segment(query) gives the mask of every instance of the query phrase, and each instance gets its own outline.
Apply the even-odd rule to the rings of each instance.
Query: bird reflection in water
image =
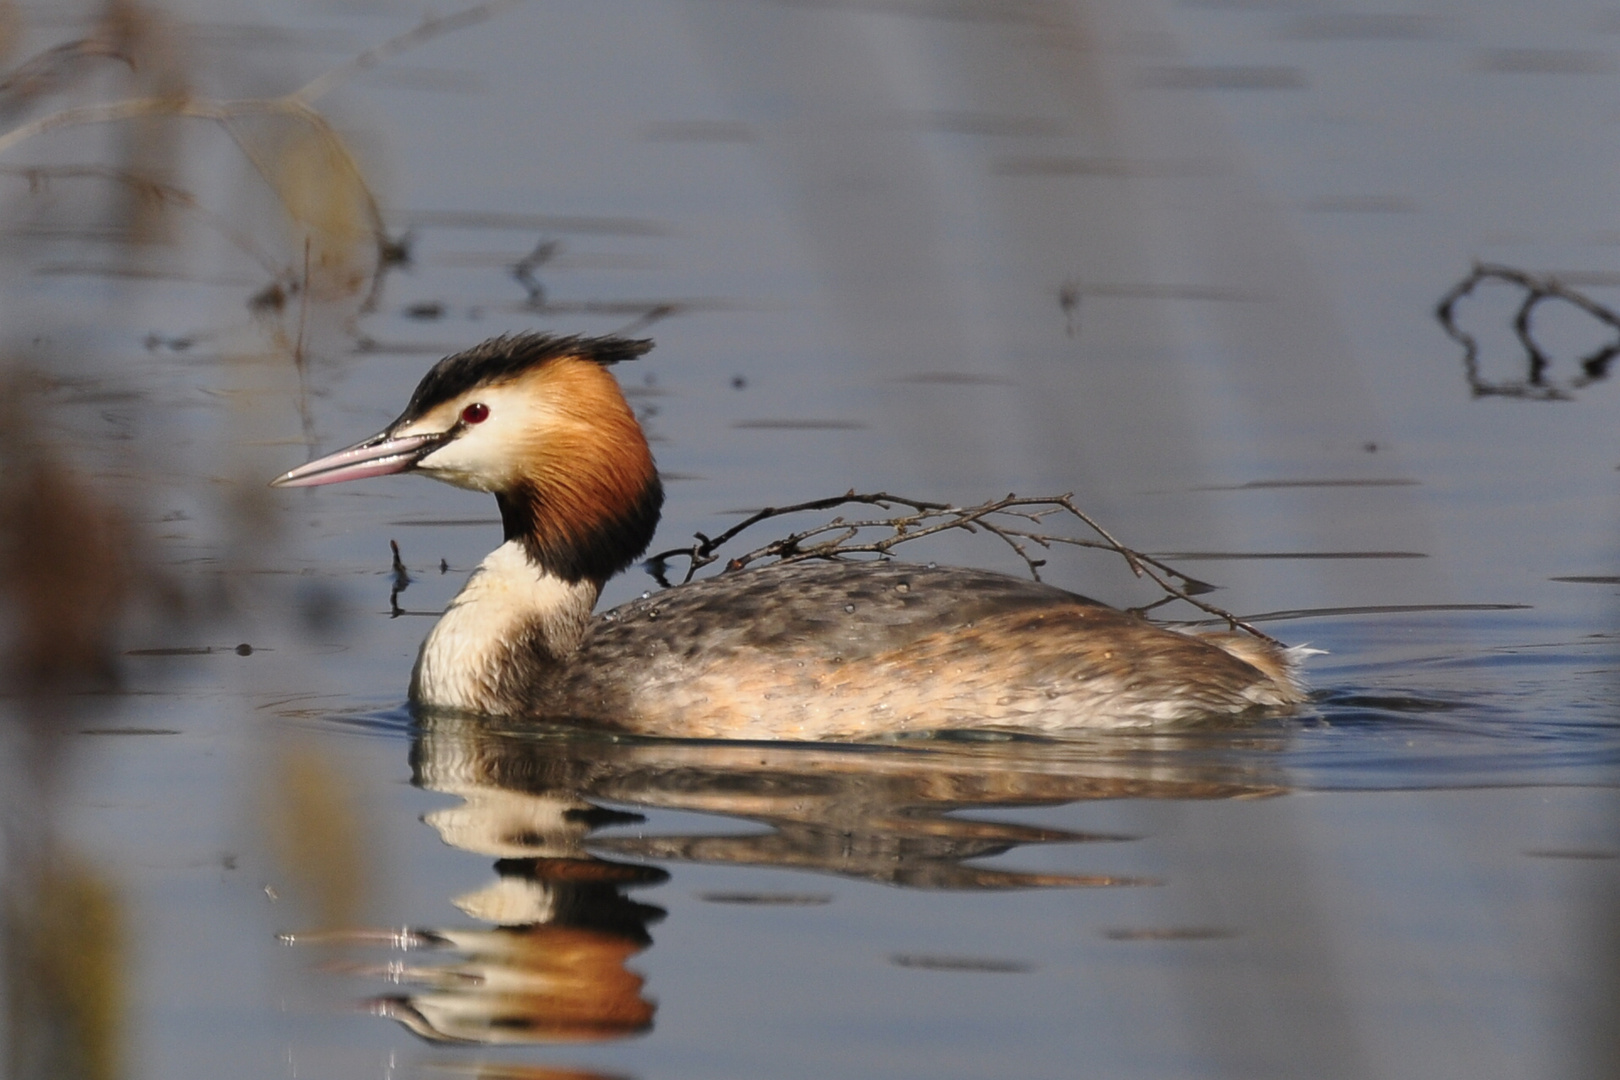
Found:
[[[953,811],[1055,805],[1084,800],[1134,798],[1212,799],[1266,796],[1282,790],[1264,768],[1206,760],[1188,750],[1185,736],[1112,737],[1100,743],[741,744],[616,739],[592,732],[504,728],[494,719],[440,714],[422,718],[412,749],[413,784],[463,800],[424,817],[450,846],[495,858],[496,881],[452,902],[491,929],[433,929],[288,936],[298,942],[380,945],[454,955],[453,961],[351,968],[355,975],[388,978],[410,989],[371,1000],[370,1008],[432,1041],[510,1044],[610,1039],[643,1032],[652,1026],[654,1008],[627,962],[652,943],[647,928],[666,913],[627,895],[633,888],[664,883],[668,872],[640,860],[663,860],[807,870],[916,889],[992,890],[1049,887],[1123,887],[1159,884],[1140,877],[1019,871],[976,863],[1026,845],[1127,841],[1133,837],[958,817]],[[602,804],[717,814],[766,826],[762,831],[662,836],[600,831],[644,819]]]
[[[372,1012],[394,1019],[429,1041],[514,1044],[613,1039],[650,1029],[655,1006],[641,994],[644,978],[624,967],[627,960],[650,944],[646,923],[663,915],[661,909],[629,900],[619,889],[636,884],[661,881],[666,875],[654,868],[538,859],[499,862],[500,886],[517,883],[519,893],[532,893],[554,902],[526,910],[508,908],[497,917],[494,930],[447,929],[411,931],[397,938],[404,944],[453,952],[459,959],[447,965],[392,966],[376,973],[421,987],[412,993],[379,997],[371,1002]],[[478,918],[476,902],[465,907]]]
[[[667,881],[667,871],[593,857],[583,849],[585,836],[604,825],[640,820],[638,816],[593,807],[567,792],[514,795],[478,781],[452,756],[416,762],[417,786],[462,796],[466,803],[428,814],[425,819],[450,845],[496,858],[497,880],[486,888],[452,900],[464,913],[494,928],[454,928],[283,935],[290,944],[380,945],[415,954],[437,954],[450,959],[348,968],[356,976],[386,979],[409,988],[409,992],[379,996],[367,1003],[371,1012],[394,1019],[429,1041],[449,1043],[521,1044],[613,1039],[649,1030],[655,1006],[641,994],[644,979],[625,967],[627,961],[652,943],[646,927],[664,916],[663,909],[630,899],[627,889]]]

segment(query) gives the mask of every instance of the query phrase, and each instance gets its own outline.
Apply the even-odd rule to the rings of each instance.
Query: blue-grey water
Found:
[[[112,560],[132,568],[106,629],[119,681],[66,699],[7,691],[5,986],[12,1074],[150,1077],[1567,1077],[1611,1074],[1616,993],[1617,509],[1620,386],[1605,376],[1611,325],[1554,296],[1529,316],[1548,366],[1536,377],[1513,324],[1527,293],[1495,278],[1456,303],[1455,325],[1479,343],[1473,383],[1434,306],[1481,261],[1619,305],[1617,14],[1573,3],[1487,2],[1371,10],[1309,3],[925,0],[550,0],[482,6],[348,72],[350,59],[421,24],[425,9],[392,1],[196,3],[6,6],[0,34],[14,77],[0,85],[0,338],[8,364],[7,476],[37,465],[126,524],[110,549],[38,524],[55,511],[7,494],[12,578],[25,577],[30,536],[66,562],[50,612]],[[1315,700],[1296,717],[1190,733],[824,747],[621,741],[582,731],[412,719],[403,698],[417,643],[500,531],[489,498],[402,476],[309,491],[268,491],[270,476],[385,425],[433,359],[499,332],[651,335],[656,351],[619,371],[669,483],[659,548],[726,527],[743,510],[858,489],[953,501],[1071,492],[1120,539],[1220,586],[1210,599],[1319,654],[1306,666]],[[1152,598],[1115,559],[1053,554],[1045,578],[1119,604]],[[982,538],[936,544],[916,557],[1020,571],[1018,558]],[[5,592],[9,650],[43,618],[16,581]],[[368,191],[385,235],[409,254],[376,284]],[[657,586],[636,569],[609,587],[606,604]],[[396,594],[390,539],[411,581]]]

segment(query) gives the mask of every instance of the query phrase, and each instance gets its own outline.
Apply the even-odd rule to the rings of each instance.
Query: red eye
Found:
[[[461,415],[462,422],[469,424],[480,424],[488,418],[490,411],[487,405],[480,403],[474,403],[465,407]]]

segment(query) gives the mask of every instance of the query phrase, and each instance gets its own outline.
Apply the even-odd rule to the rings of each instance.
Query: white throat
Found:
[[[418,704],[488,713],[508,713],[522,707],[522,693],[538,665],[566,662],[584,635],[600,587],[590,580],[569,582],[543,571],[530,560],[520,542],[512,539],[487,555],[424,641],[413,672],[410,696]]]

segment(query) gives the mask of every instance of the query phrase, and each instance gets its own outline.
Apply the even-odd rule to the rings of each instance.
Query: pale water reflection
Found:
[[[1122,843],[1140,838],[983,819],[975,811],[1040,807],[1106,799],[1253,799],[1283,794],[1279,773],[1255,764],[1222,764],[1179,752],[1185,739],[1128,737],[1085,748],[1039,740],[939,742],[907,747],[682,742],[612,739],[581,731],[517,729],[472,717],[425,717],[412,735],[412,783],[462,800],[423,818],[448,846],[495,859],[496,881],[447,901],[488,929],[457,927],[286,933],[287,943],[325,950],[361,947],[404,954],[386,963],[326,966],[328,972],[404,984],[407,993],[374,997],[368,1007],[434,1042],[514,1044],[619,1038],[651,1028],[656,1010],[626,962],[653,943],[648,927],[665,917],[664,909],[632,898],[629,891],[667,882],[666,862],[806,871],[916,889],[1142,888],[1163,885],[1157,878],[1123,874],[1018,871],[981,864],[1030,845]],[[892,961],[903,967],[1014,972],[1027,969],[1017,962],[899,953]],[[720,816],[719,829],[662,835],[639,828],[653,809]],[[705,894],[710,903],[796,905],[831,901],[825,894],[733,893]],[[1261,742],[1287,740],[1280,729]]]

